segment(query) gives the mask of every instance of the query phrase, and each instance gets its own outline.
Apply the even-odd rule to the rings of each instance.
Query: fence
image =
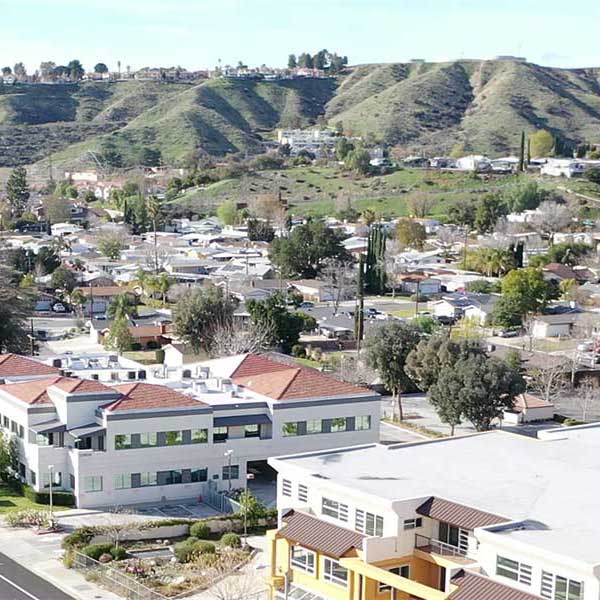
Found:
[[[203,501],[217,511],[226,514],[232,514],[240,511],[241,507],[240,503],[227,496],[224,491],[217,491],[215,487],[209,485],[204,494],[203,495]]]

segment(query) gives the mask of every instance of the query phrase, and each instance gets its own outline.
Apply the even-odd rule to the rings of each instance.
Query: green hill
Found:
[[[35,163],[51,157],[53,163],[66,165],[87,156],[88,151],[117,153],[126,167],[141,162],[143,149],[159,150],[165,162],[179,165],[201,154],[222,156],[228,153],[260,150],[262,139],[271,137],[276,127],[305,127],[316,123],[341,124],[349,135],[360,135],[370,141],[402,146],[408,152],[447,153],[459,141],[468,151],[498,155],[516,151],[522,129],[530,133],[542,127],[569,142],[600,142],[600,69],[555,69],[522,62],[464,60],[444,63],[413,63],[371,64],[352,67],[345,76],[334,79],[306,79],[273,81],[211,80],[196,84],[137,81],[70,85],[0,86],[0,167]]]

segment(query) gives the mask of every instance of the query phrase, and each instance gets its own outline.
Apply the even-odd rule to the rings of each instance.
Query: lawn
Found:
[[[0,514],[25,510],[50,510],[48,505],[34,503],[23,496],[18,495],[11,489],[8,486],[0,484]],[[68,507],[55,506],[53,510],[58,511],[66,510]]]

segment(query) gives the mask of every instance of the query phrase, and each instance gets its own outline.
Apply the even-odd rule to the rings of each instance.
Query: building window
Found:
[[[406,530],[410,530],[420,528],[422,527],[422,518],[420,517],[416,517],[418,518],[405,519],[403,523],[403,529]]]
[[[213,427],[213,443],[220,443],[225,442],[228,438],[228,427]]]
[[[438,539],[442,542],[459,549],[466,553],[468,549],[468,532],[460,528],[441,521],[439,524],[439,535]]]
[[[156,472],[145,472],[140,474],[140,486],[142,487],[153,486],[157,485],[157,476]]]
[[[316,557],[314,552],[311,551],[300,546],[292,546],[291,553],[291,565],[296,568],[305,571],[314,575],[315,569]]]
[[[191,481],[194,482],[206,482],[208,478],[207,475],[207,470],[208,469],[205,468],[201,469],[192,469],[191,472]]]
[[[383,536],[383,517],[357,509],[355,512],[355,529],[360,532],[370,536],[376,536],[380,537]]]
[[[348,520],[348,505],[334,501],[324,497],[322,499],[322,514],[342,521],[347,522]]]
[[[355,419],[355,429],[358,431],[370,430],[371,426],[371,417],[367,415],[365,416],[357,416]]]
[[[328,558],[324,558],[324,580],[343,586],[347,586],[348,578],[348,572],[346,568],[341,566],[337,561]]]
[[[202,443],[208,443],[208,429],[191,429],[191,442],[195,444]]]
[[[155,447],[158,445],[157,436],[157,432],[148,432],[140,434],[140,447],[144,448],[149,447]]]
[[[410,579],[410,565],[403,565],[389,569],[389,572],[400,576],[405,578]],[[380,582],[378,588],[378,592],[391,591],[391,586],[387,585]]]
[[[18,437],[22,439],[24,439],[24,427],[21,425],[19,425],[18,428]]]
[[[239,465],[231,465],[231,467],[225,465],[222,469],[222,479],[227,480],[231,479],[232,480],[239,479]]]
[[[531,585],[532,566],[497,555],[496,574],[513,580],[525,585]]]
[[[10,421],[10,420],[7,416],[3,416],[3,424],[4,428],[9,429]]]
[[[307,420],[306,428],[307,434],[318,434],[322,433],[322,420],[309,420],[308,422]]]
[[[183,443],[183,437],[181,431],[166,431],[165,434],[165,443],[167,446],[180,445]]]
[[[167,471],[167,473],[165,481],[165,485],[169,485],[180,484],[182,483],[182,470],[170,470],[172,471]]]
[[[299,435],[299,426],[298,422],[289,422],[283,424],[282,431],[284,437],[291,437]]]
[[[131,434],[119,434],[115,436],[115,450],[131,449],[132,445],[131,440]]]
[[[307,503],[308,501],[308,488],[307,486],[303,484],[299,484],[298,487],[298,499],[300,502]]]
[[[15,434],[17,434],[18,430],[18,425],[15,421],[11,421],[11,432]]]
[[[103,487],[103,480],[102,476],[83,476],[83,492],[98,492],[102,491]]]
[[[291,497],[292,495],[292,482],[286,479],[282,479],[282,495],[284,496]]]
[[[59,471],[53,471],[53,483],[52,487],[62,487],[62,473]],[[42,480],[44,488],[50,488],[50,473],[47,472],[43,474]]]
[[[52,446],[53,444],[53,437],[54,437],[52,433],[44,434],[38,434],[40,433],[36,434],[36,444],[39,446]]]
[[[331,432],[343,432],[347,430],[347,420],[344,416],[343,418],[336,418],[332,419],[331,424]]]
[[[583,600],[584,596],[584,586],[582,582],[571,579],[544,571],[542,571],[541,592],[541,596],[550,600]]]
[[[258,424],[249,424],[251,425],[246,425],[244,429],[244,434],[245,438],[250,438],[259,437],[260,435],[260,428]]]
[[[114,489],[129,489],[132,487],[131,474],[117,474],[113,476],[113,485]]]
[[[21,478],[25,479],[26,477],[26,466],[24,463],[20,462],[19,463],[19,474]]]
[[[30,470],[30,477],[31,485],[34,486],[36,485],[37,479],[36,472],[32,470]]]

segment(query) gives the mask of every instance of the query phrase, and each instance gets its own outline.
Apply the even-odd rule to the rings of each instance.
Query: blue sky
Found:
[[[191,69],[213,67],[220,58],[226,65],[242,60],[250,65],[266,64],[283,67],[290,52],[315,51],[322,48],[348,55],[351,63],[404,61],[413,58],[440,60],[463,58],[490,58],[498,54],[522,55],[539,64],[566,67],[600,66],[598,46],[598,26],[600,22],[600,2],[591,0],[568,3],[556,0],[505,0],[493,3],[487,0],[110,0],[3,0],[3,31],[0,37],[0,63],[12,65],[21,59],[31,71],[44,59],[61,64],[78,57],[88,68],[100,60],[115,69],[118,60],[131,67],[180,65]]]

